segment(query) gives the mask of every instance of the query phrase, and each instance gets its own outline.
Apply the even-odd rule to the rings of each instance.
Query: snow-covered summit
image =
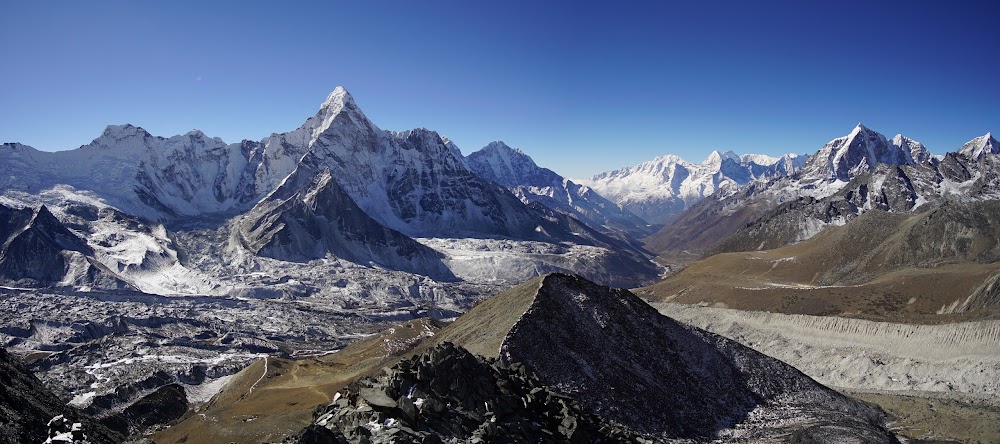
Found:
[[[769,166],[774,164],[783,158],[781,158],[760,154],[745,154],[740,156],[738,161],[741,163],[747,163],[752,162],[764,166]],[[798,155],[796,154],[790,154],[786,156],[797,157]]]
[[[361,111],[348,91],[341,86],[337,86],[328,96],[321,106],[317,114],[308,120],[302,127],[309,129],[310,137],[310,144],[315,143],[322,133],[328,130],[338,117],[343,120],[343,125],[352,125],[370,128],[376,131],[379,130]]]
[[[702,163],[702,165],[721,165],[722,162],[727,159],[733,160],[738,163],[742,161],[741,157],[734,152],[730,150],[721,153],[717,150],[713,150],[710,154]]]
[[[328,95],[321,108],[337,108],[332,112],[338,112],[345,104],[349,103],[353,104],[354,102],[353,98],[349,92],[342,86],[336,86],[334,90]]]
[[[871,171],[879,164],[897,165],[910,164],[929,160],[932,156],[923,145],[899,134],[890,141],[881,133],[871,130],[860,123],[846,136],[837,138],[829,142],[810,158],[804,169],[803,177],[812,180],[838,180],[846,182],[861,173]]]
[[[108,125],[101,134],[89,144],[81,147],[83,150],[94,149],[103,150],[112,148],[119,153],[145,151],[155,144],[155,141],[160,141],[164,138],[153,136],[143,128],[126,123],[121,125]]]
[[[984,135],[973,139],[965,144],[960,148],[959,153],[970,157],[974,159],[979,159],[988,154],[996,154],[1000,153],[1000,143],[992,135],[990,131]]]
[[[149,137],[150,135],[145,129],[128,123],[120,125],[108,125],[96,140],[106,139],[107,140],[119,140],[130,137]]]
[[[716,192],[729,193],[757,178],[789,175],[804,166],[804,157],[792,154],[778,158],[752,154],[740,156],[731,151],[713,151],[701,164],[689,163],[676,155],[664,155],[636,165],[596,175],[586,180],[577,180],[625,208],[654,224],[666,223],[688,206]]]
[[[470,154],[466,160],[471,169],[481,177],[506,187],[514,187],[522,185],[535,186],[548,186],[561,181],[561,176],[546,168],[539,167],[532,158],[519,149],[510,147],[501,141],[494,141],[477,151]]]

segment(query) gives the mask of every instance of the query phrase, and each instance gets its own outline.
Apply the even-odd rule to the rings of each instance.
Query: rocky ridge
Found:
[[[0,252],[0,282],[17,287],[44,287],[51,286],[99,288],[105,290],[133,290],[133,286],[95,259],[93,249],[85,241],[69,230],[43,205],[34,210],[11,208],[0,204],[0,241],[2,245]]]
[[[560,394],[548,402],[550,411],[561,412],[563,396],[573,400],[584,410],[633,433],[663,441],[695,442],[752,440],[756,442],[778,442],[793,436],[797,439],[857,439],[866,442],[895,442],[895,438],[884,428],[885,417],[878,411],[858,403],[820,385],[793,368],[722,337],[678,323],[663,316],[627,291],[603,287],[572,276],[551,274],[484,301],[433,337],[435,344],[455,340],[458,345],[498,359],[490,372],[522,368],[553,393]],[[391,432],[420,439],[430,430],[413,418],[406,394],[467,394],[447,399],[460,406],[466,397],[487,397],[483,409],[471,404],[478,413],[460,430],[482,434],[488,430],[479,430],[491,406],[506,403],[488,397],[497,395],[492,388],[505,385],[492,379],[455,379],[448,370],[452,357],[430,358],[447,346],[392,369],[377,380],[364,381],[346,398],[339,398],[319,413],[311,429],[326,428],[356,442],[370,435],[382,438],[383,426],[401,424]],[[572,437],[559,428],[560,420],[550,432]],[[413,381],[424,381],[433,388],[429,391]],[[497,411],[496,423],[509,424]],[[421,410],[437,404],[421,402]],[[459,440],[473,439],[472,435],[460,435]],[[372,403],[385,407],[374,410]]]
[[[316,421],[290,442],[308,443],[369,442],[373,443],[486,442],[508,443],[533,442],[651,442],[624,428],[608,422],[580,407],[577,402],[544,386],[536,375],[528,373],[522,365],[502,366],[495,361],[474,355],[462,348],[446,342],[384,370],[379,376],[362,380],[348,388],[345,395],[336,397],[330,405],[317,412]]]
[[[357,206],[336,182],[327,168],[313,176],[298,168],[274,191],[238,220],[234,232],[234,242],[258,255],[280,260],[305,262],[330,255],[361,264],[376,263],[380,266],[446,279],[454,278],[443,262],[442,255],[395,230],[381,226]]]

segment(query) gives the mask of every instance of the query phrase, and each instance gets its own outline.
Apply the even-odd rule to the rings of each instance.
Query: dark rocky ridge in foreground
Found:
[[[581,408],[577,402],[550,389],[521,365],[501,366],[493,359],[484,359],[450,343],[443,343],[411,359],[402,361],[375,378],[366,379],[349,387],[347,393],[319,412],[315,423],[304,430],[297,438],[300,443],[381,442],[387,443],[408,442],[421,443],[458,441],[507,443],[534,442],[648,442],[635,433],[607,421]]]
[[[677,322],[663,316],[626,290],[603,287],[574,276],[552,274],[525,284],[481,303],[429,341],[436,343],[452,341],[489,358],[500,358],[481,373],[499,375],[492,378],[454,378],[453,360],[463,353],[444,353],[440,348],[398,366],[378,378],[362,381],[358,387],[320,412],[309,433],[355,442],[389,440],[387,425],[399,425],[390,432],[419,443],[432,428],[414,418],[433,416],[436,402],[458,406],[479,395],[487,405],[507,405],[503,392],[493,392],[511,372],[537,375],[540,390],[553,394],[538,411],[561,412],[565,405],[579,406],[582,416],[576,414],[577,424],[589,424],[600,431],[603,423],[623,428],[620,434],[600,435],[614,440],[644,436],[660,441],[730,441],[779,442],[790,441],[897,442],[885,428],[883,412],[851,400],[819,384],[788,365],[722,337]],[[493,427],[477,420],[487,418],[484,410],[466,422],[453,423],[448,433],[429,433],[440,438],[451,437],[461,442],[473,442]],[[497,424],[520,424],[522,419],[542,424],[563,424],[560,414],[534,419],[527,400],[511,412],[494,411]],[[575,441],[573,433],[550,426],[547,442]],[[414,409],[407,404],[417,390],[437,398]],[[437,391],[423,386],[449,388]],[[318,427],[331,430],[326,436]]]

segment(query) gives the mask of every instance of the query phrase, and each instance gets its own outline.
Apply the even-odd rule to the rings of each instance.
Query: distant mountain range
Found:
[[[338,87],[300,128],[263,139],[230,144],[196,131],[164,139],[132,125],[110,126],[93,142],[71,151],[45,152],[13,142],[0,146],[0,192],[11,211],[46,204],[55,222],[69,221],[69,233],[82,241],[78,248],[57,244],[63,257],[87,257],[88,277],[65,278],[70,266],[34,282],[82,287],[89,282],[157,292],[169,281],[174,291],[189,287],[223,287],[182,260],[185,254],[170,233],[225,224],[226,253],[243,262],[254,256],[303,263],[331,256],[358,264],[447,279],[476,279],[478,263],[504,261],[512,265],[508,283],[549,271],[578,272],[612,284],[637,284],[657,276],[649,253],[706,252],[736,233],[785,231],[780,236],[762,235],[761,248],[806,239],[826,225],[841,224],[871,207],[903,212],[973,186],[975,195],[991,193],[992,169],[980,166],[1000,149],[990,133],[971,141],[955,153],[936,158],[921,144],[900,134],[890,139],[859,124],[847,136],[835,139],[810,156],[794,154],[776,157],[716,151],[698,165],[670,155],[575,182],[537,164],[526,154],[498,141],[464,157],[456,145],[431,130],[384,131],[368,120],[346,89]],[[6,255],[7,283],[17,283],[16,242]],[[565,260],[570,245],[597,248],[596,256],[579,248],[572,262]],[[521,242],[514,257],[500,243]],[[467,239],[461,244],[428,240],[437,238]],[[110,230],[125,232],[116,242],[106,235]],[[481,253],[467,254],[471,241]],[[112,212],[126,217],[97,217]]]
[[[0,146],[0,190],[11,209],[45,206],[53,210],[53,222],[70,221],[70,234],[79,237],[79,248],[56,244],[62,256],[86,256],[89,266],[125,287],[149,292],[220,291],[229,284],[217,282],[222,263],[239,263],[254,268],[255,257],[302,263],[331,257],[368,267],[384,268],[446,280],[474,278],[467,261],[504,260],[511,255],[496,246],[511,242],[518,244],[515,266],[490,275],[511,283],[548,271],[578,272],[607,283],[633,285],[656,278],[657,270],[636,238],[651,232],[644,222],[594,193],[535,165],[531,159],[498,143],[464,159],[456,145],[425,128],[399,132],[381,130],[365,116],[347,91],[339,87],[328,96],[317,113],[296,130],[253,141],[228,144],[197,131],[169,138],[157,137],[133,125],[110,126],[93,142],[70,151],[46,152],[13,142]],[[224,230],[226,257],[203,262],[201,268],[183,260],[191,252],[174,242],[175,234],[197,232],[208,227]],[[63,278],[69,271],[68,264],[44,279],[33,279],[34,285],[57,285],[85,289],[94,278]],[[449,248],[450,243],[418,239],[463,239],[479,253],[475,257]],[[16,243],[5,261],[9,270],[26,265],[15,263]],[[113,212],[145,222],[121,223],[122,217],[104,217]],[[5,280],[14,286],[23,279],[11,270]],[[180,235],[200,245],[206,232],[194,236]]]
[[[713,194],[727,195],[735,192],[752,181],[789,175],[802,168],[806,159],[805,155],[789,154],[778,158],[762,155],[738,155],[731,151],[723,152],[713,151],[701,164],[693,164],[673,155],[662,156],[634,166],[599,174],[580,182],[652,224],[660,225],[670,222],[688,207]]]
[[[994,165],[999,159],[985,154],[995,149],[997,142],[989,134],[972,140],[959,150],[940,157],[933,157],[922,144],[900,135],[890,139],[859,124],[849,135],[831,141],[810,157],[802,169],[788,176],[780,176],[752,183],[731,194],[716,194],[694,205],[645,241],[647,247],[660,254],[675,255],[681,252],[706,253],[722,244],[740,248],[764,249],[777,247],[810,238],[827,226],[844,224],[868,210],[877,209],[894,212],[908,212],[954,200],[960,201],[994,199],[1000,196],[1000,170]]]

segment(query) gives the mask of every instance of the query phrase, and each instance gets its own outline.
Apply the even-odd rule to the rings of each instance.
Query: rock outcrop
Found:
[[[493,359],[484,359],[450,343],[443,343],[413,358],[400,362],[377,377],[363,380],[353,385],[341,396],[319,413],[315,423],[304,430],[297,438],[300,443],[368,442],[373,443],[493,442],[504,443],[533,442],[645,442],[639,435],[604,420],[580,407],[577,402],[550,389],[521,365],[503,366]]]

